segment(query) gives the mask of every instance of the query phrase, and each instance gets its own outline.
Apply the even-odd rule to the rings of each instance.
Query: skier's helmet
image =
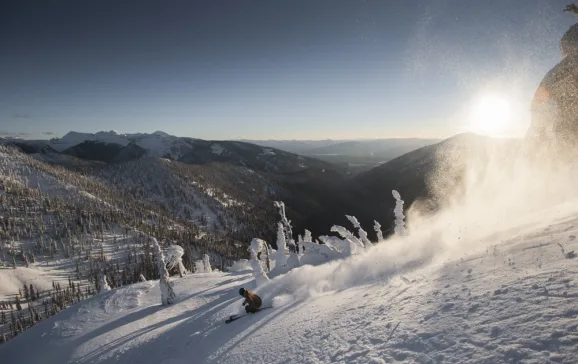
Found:
[[[563,36],[560,41],[560,50],[563,56],[571,55],[578,56],[578,24],[574,24]]]
[[[240,288],[239,290],[239,294],[242,296],[246,295],[245,294],[245,290],[244,288]]]

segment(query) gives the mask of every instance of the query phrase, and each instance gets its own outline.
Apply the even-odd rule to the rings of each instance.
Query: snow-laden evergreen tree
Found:
[[[202,260],[196,260],[195,263],[195,273],[205,273],[205,268],[204,261]]]
[[[205,273],[210,273],[212,272],[212,268],[210,262],[210,258],[208,254],[204,254],[203,262],[204,266],[204,269]]]
[[[333,246],[332,239],[338,240],[338,246],[343,245],[340,238],[323,236],[319,238],[325,244],[320,244],[317,242],[313,242],[303,241],[304,252],[300,259],[300,264],[305,265],[319,265],[334,260],[343,258],[346,256],[342,252],[338,250]]]
[[[298,247],[293,238],[292,232],[291,221],[287,219],[286,214],[285,206],[283,202],[276,201],[275,206],[279,209],[279,213],[281,217],[281,223],[284,227],[285,241],[289,249],[290,254],[286,264],[288,271],[296,267],[300,266],[300,262],[298,252]]]
[[[301,265],[300,260],[300,258],[297,252],[297,248],[295,247],[295,243],[293,243],[294,248],[290,249],[290,253],[287,262],[286,266],[288,270],[291,270]]]
[[[396,205],[394,211],[395,217],[395,226],[394,230],[397,235],[403,236],[407,235],[407,231],[405,228],[405,224],[404,220],[405,216],[403,212],[403,208],[404,202],[401,197],[398,191],[392,189],[392,194],[396,201]]]
[[[348,230],[341,226],[335,225],[331,227],[331,232],[336,232],[343,238],[342,243],[342,250],[345,255],[349,256],[355,254],[360,250],[364,248],[363,242],[356,237]]]
[[[292,232],[291,221],[287,219],[286,214],[285,206],[284,202],[279,201],[275,201],[274,205],[279,209],[279,213],[281,217],[281,222],[284,227],[285,230],[286,240],[293,240],[292,236]]]
[[[305,228],[305,232],[303,237],[303,241],[306,242],[312,242],[312,238],[311,231],[310,231],[306,229]]]
[[[100,288],[99,293],[101,293],[112,290],[107,280],[106,274],[104,272],[100,272],[102,273],[99,276],[100,280],[99,287]]]
[[[359,237],[365,248],[373,245],[367,236],[367,232],[362,228],[359,222],[355,216],[346,215],[346,218],[351,222],[354,227],[358,229],[358,233]]]
[[[166,251],[167,253],[167,261],[168,269],[172,270],[176,267],[178,269],[181,279],[187,272],[184,266],[182,261],[182,257],[184,254],[184,250],[181,246],[177,245],[170,245]]]
[[[161,299],[163,305],[170,305],[176,301],[176,296],[173,289],[173,283],[169,281],[169,276],[161,247],[156,239],[152,237],[152,242],[154,255],[157,263],[158,271],[160,277],[160,281]]]
[[[273,259],[275,262],[274,273],[279,274],[285,272],[287,263],[287,258],[286,253],[287,249],[283,225],[280,221],[278,224],[277,239],[277,250],[273,254]]]
[[[269,281],[269,279],[264,270],[261,262],[258,258],[259,254],[262,250],[266,243],[260,239],[254,238],[251,242],[249,249],[250,255],[250,263],[253,269],[253,273],[255,281],[257,287]]]
[[[383,233],[381,229],[381,225],[379,222],[375,221],[374,222],[374,229],[377,235],[378,241],[378,242],[383,241],[384,237],[383,238]]]

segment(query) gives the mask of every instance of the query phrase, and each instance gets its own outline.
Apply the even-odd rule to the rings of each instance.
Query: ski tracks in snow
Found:
[[[322,363],[387,363],[394,362],[427,363],[465,362],[474,363],[572,363],[578,352],[578,309],[575,303],[578,296],[578,260],[563,254],[557,243],[562,242],[566,251],[577,250],[575,227],[571,229],[563,223],[549,228],[547,233],[518,237],[495,248],[491,247],[433,268],[425,268],[401,279],[361,286],[316,297],[291,307],[278,309],[269,319],[268,325],[255,328],[251,335],[220,358],[220,363],[273,363],[294,362],[315,364]]]

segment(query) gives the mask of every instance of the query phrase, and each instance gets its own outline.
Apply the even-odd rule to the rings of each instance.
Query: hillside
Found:
[[[434,226],[408,237],[392,239],[349,259],[318,266],[305,266],[278,277],[255,290],[272,308],[226,325],[223,320],[241,308],[237,288],[255,286],[250,273],[206,273],[174,280],[179,302],[169,307],[160,306],[158,282],[140,283],[101,294],[54,316],[0,347],[2,363],[156,363],[276,363],[299,362],[324,363],[448,362],[493,363],[574,363],[578,341],[577,312],[574,301],[578,294],[576,260],[570,251],[577,250],[578,218],[576,199],[563,204],[555,204],[522,216],[498,230],[486,225],[486,233],[457,243],[447,234],[442,242],[436,238]]]
[[[1,142],[14,147],[40,161],[56,167],[64,167],[72,173],[96,179],[105,185],[110,185],[130,197],[150,204],[172,218],[183,219],[198,228],[224,235],[231,239],[249,242],[256,235],[268,240],[274,239],[275,223],[271,218],[274,200],[287,200],[292,220],[300,227],[311,211],[317,211],[321,208],[316,205],[318,191],[328,190],[335,191],[343,185],[345,176],[342,169],[325,162],[275,149],[238,141],[208,141],[197,139],[176,137],[160,132],[149,134],[122,134],[112,131],[93,134],[70,132],[62,138],[42,141],[36,140],[6,139]]]
[[[274,222],[266,217],[271,215],[273,200],[285,200],[289,216],[298,232],[307,228],[316,233],[326,231],[335,223],[346,224],[345,214],[354,215],[365,225],[371,225],[375,219],[386,227],[386,233],[391,233],[393,201],[390,194],[391,189],[398,189],[406,202],[406,206],[431,211],[447,200],[440,186],[452,191],[459,187],[465,175],[464,165],[474,163],[480,171],[484,169],[483,161],[500,149],[506,154],[517,147],[518,142],[488,138],[472,134],[463,134],[412,151],[353,177],[346,176],[343,169],[327,163],[266,147],[240,142],[214,142],[168,136],[166,140],[186,144],[190,150],[167,156],[161,159],[145,155],[122,162],[100,164],[85,158],[70,158],[71,150],[58,154],[45,150],[36,151],[33,156],[49,163],[63,165],[78,172],[111,182],[136,199],[144,199],[169,213],[214,231],[219,231],[236,239],[247,240],[259,235],[269,241],[274,240]],[[93,139],[75,147],[84,150],[95,142],[93,152],[102,155],[99,148],[105,148],[114,154],[123,148],[128,148],[133,137],[126,137],[127,146],[105,144],[120,136],[114,134],[108,138],[106,132],[83,137]],[[420,139],[402,139],[387,141],[374,141],[374,148],[418,146],[428,141]],[[80,139],[77,134],[71,133],[71,137],[63,137],[77,143]],[[164,134],[154,134],[146,138],[164,140]],[[368,142],[357,146],[363,150],[372,145]],[[225,207],[223,203],[229,200],[239,202]],[[339,143],[322,148],[343,148]],[[79,166],[71,160],[84,161],[85,165]],[[139,139],[147,134],[138,134]],[[60,141],[51,141],[56,146]]]
[[[183,266],[190,272],[198,271],[198,261],[206,256],[212,265],[219,269],[246,255],[249,236],[273,234],[274,222],[267,209],[273,210],[272,201],[265,209],[256,192],[272,188],[244,168],[245,178],[240,178],[241,172],[216,166],[207,171],[202,166],[194,167],[163,159],[142,159],[115,165],[87,161],[46,150],[27,155],[14,148],[0,145],[0,339],[22,330],[25,326],[55,314],[70,305],[94,295],[102,285],[100,281],[104,276],[111,287],[116,288],[147,279],[155,279],[160,276],[154,266],[151,238],[158,239],[163,249],[174,252],[176,246],[180,246]],[[234,188],[223,181],[234,181],[247,187]]]
[[[67,363],[121,362],[164,363],[188,362],[192,356],[200,363],[369,362],[512,362],[573,362],[577,345],[575,297],[578,221],[578,195],[573,184],[578,171],[571,165],[559,165],[528,158],[516,141],[486,139],[473,135],[461,135],[411,153],[357,178],[357,196],[339,194],[341,183],[333,183],[335,172],[308,170],[283,175],[297,189],[316,173],[319,184],[307,193],[335,200],[333,205],[314,204],[299,206],[337,214],[344,197],[367,208],[361,212],[385,202],[393,207],[382,216],[389,221],[394,220],[392,186],[398,187],[404,200],[420,181],[427,203],[406,201],[405,209],[395,210],[397,233],[372,244],[352,217],[333,222],[339,225],[309,234],[295,225],[278,230],[277,241],[284,245],[283,251],[265,251],[260,261],[236,262],[233,272],[196,273],[171,277],[178,300],[170,306],[160,306],[159,285],[149,242],[152,237],[183,244],[186,267],[195,272],[200,254],[209,250],[211,263],[223,268],[234,263],[232,257],[246,257],[247,241],[222,240],[178,216],[177,201],[197,201],[197,196],[172,188],[187,183],[205,193],[210,180],[199,179],[187,164],[163,159],[143,159],[115,165],[81,163],[73,168],[86,169],[83,174],[41,162],[12,149],[3,149],[0,166],[6,170],[3,225],[10,228],[4,238],[18,237],[3,250],[11,257],[17,257],[18,284],[29,283],[27,268],[65,278],[73,275],[80,298],[58,303],[70,294],[57,290],[45,318],[21,333],[19,322],[28,322],[19,311],[4,323],[18,334],[0,347],[0,357],[8,363],[45,361]],[[238,289],[242,286],[255,290],[271,308],[225,325],[223,320],[241,310]],[[96,294],[98,275],[105,273],[114,290]],[[239,205],[235,196],[208,193],[222,206]],[[86,256],[81,276],[74,278],[74,266]],[[365,231],[372,231],[373,222],[357,215]],[[376,180],[373,192],[362,183]],[[380,230],[391,231],[394,223],[385,223]],[[75,206],[85,212],[73,219]],[[27,264],[30,251],[39,259]],[[137,283],[139,274],[145,274],[148,281]],[[228,165],[220,178],[234,172]],[[10,261],[5,259],[3,271],[10,269]],[[98,264],[104,255],[109,265]],[[24,350],[34,343],[36,351]],[[157,192],[143,194],[140,188]],[[43,281],[40,273],[31,278]],[[277,222],[276,213],[267,216]]]
[[[131,275],[130,281],[137,280],[145,268],[146,258],[150,253],[145,237],[155,237],[166,244],[177,243],[185,249],[184,264],[193,272],[195,261],[209,252],[215,265],[222,267],[228,261],[242,257],[246,254],[246,242],[234,238],[253,233],[254,224],[268,226],[258,209],[259,215],[250,215],[251,204],[241,211],[233,200],[224,199],[226,195],[208,180],[200,180],[208,197],[198,196],[199,209],[194,216],[185,216],[169,209],[178,197],[181,202],[193,202],[177,196],[170,188],[172,180],[167,180],[158,190],[158,195],[145,199],[139,194],[136,171],[127,181],[122,173],[115,173],[114,177],[104,178],[110,166],[79,161],[67,164],[68,168],[41,161],[46,159],[70,162],[72,158],[40,153],[37,159],[10,148],[0,146],[0,280],[0,299],[17,293],[23,282],[42,282],[42,290],[53,281],[66,280],[71,277],[84,283],[101,269],[110,274]],[[158,161],[158,169],[141,170],[137,172],[155,172],[154,176],[141,174],[140,183],[150,182],[159,187],[156,178],[162,177],[162,162]],[[206,205],[212,201],[212,206],[220,205],[219,215],[206,216],[211,210]],[[166,173],[176,180],[180,175],[168,169]],[[131,264],[127,254],[139,259],[138,264]],[[153,168],[156,164],[150,162],[139,166]],[[225,227],[230,230],[227,235],[219,231]],[[213,224],[218,224],[221,220],[223,225],[213,229]],[[85,170],[93,173],[80,173],[74,170]],[[235,219],[235,211],[244,219]],[[131,172],[127,165],[122,171]]]
[[[489,171],[490,161],[495,164],[498,156],[505,155],[513,156],[506,162],[513,163],[520,160],[521,146],[518,140],[502,140],[471,134],[460,134],[441,142],[414,150],[346,181],[335,188],[328,188],[318,194],[317,204],[330,207],[323,209],[309,209],[310,214],[304,218],[302,225],[316,231],[328,230],[333,224],[346,224],[345,214],[355,215],[364,226],[371,226],[375,219],[388,228],[393,225],[393,210],[395,201],[391,196],[391,190],[399,190],[404,200],[406,209],[418,209],[425,213],[435,211],[448,202],[450,198],[456,198],[455,193],[466,188],[472,173],[482,180]],[[503,170],[506,166],[501,165],[497,167]],[[386,233],[394,232],[389,228]]]
[[[272,140],[250,141],[251,143],[283,150],[311,157],[337,165],[351,176],[355,176],[359,173],[365,172],[412,151],[426,146],[436,144],[442,140],[436,139],[406,138],[392,138],[388,139],[348,140],[289,141],[280,141]]]

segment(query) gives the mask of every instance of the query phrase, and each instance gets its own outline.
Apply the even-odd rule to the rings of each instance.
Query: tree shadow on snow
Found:
[[[193,310],[183,311],[180,315],[172,317],[154,324],[132,332],[115,340],[106,342],[97,349],[87,353],[81,357],[75,358],[74,362],[77,363],[100,361],[103,354],[114,352],[114,351],[146,334],[183,320],[176,328],[186,327],[192,322],[200,321],[201,320],[215,310],[233,300],[227,294],[227,297],[210,302],[198,307]],[[168,309],[174,306],[165,306],[158,305],[148,307],[118,319],[99,328],[77,339],[75,343],[70,346],[75,349],[81,345],[108,333],[121,327],[147,317],[165,309]],[[146,350],[141,351],[144,344],[148,344],[151,342],[147,342],[131,346],[122,352],[132,357],[144,351],[143,359],[148,357]],[[152,340],[154,341],[162,338],[167,334],[171,335],[174,330],[168,330],[167,332]],[[153,351],[159,351],[158,346]]]
[[[114,354],[117,362],[129,361],[134,362],[146,362],[158,357],[187,358],[196,363],[219,363],[237,347],[273,320],[290,313],[291,309],[296,309],[301,302],[296,302],[282,307],[264,311],[240,319],[229,324],[224,324],[227,314],[223,312],[226,308],[237,301],[241,309],[241,300],[236,289],[230,291],[213,301],[176,316],[134,332],[106,344],[78,359],[77,362],[88,362],[99,361],[100,356],[122,348],[121,352]],[[122,322],[115,325],[110,324],[91,335],[92,338],[120,326],[124,323],[136,320],[154,312],[154,308],[149,308],[148,312],[144,312],[140,315],[127,316]],[[160,335],[145,342],[131,344],[130,342],[153,331],[175,323],[184,320]]]

